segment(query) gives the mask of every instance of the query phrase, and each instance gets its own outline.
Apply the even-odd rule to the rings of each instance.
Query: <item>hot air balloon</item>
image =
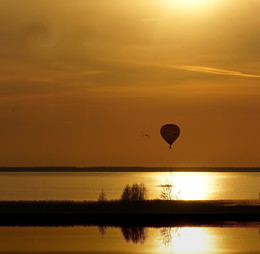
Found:
[[[167,125],[163,125],[160,130],[160,133],[163,138],[170,146],[170,150],[173,143],[178,137],[180,134],[180,130],[178,126],[173,124],[165,124]]]

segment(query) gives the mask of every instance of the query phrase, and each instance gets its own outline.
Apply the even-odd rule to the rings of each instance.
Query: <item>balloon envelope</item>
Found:
[[[163,125],[160,130],[161,135],[166,142],[170,145],[170,149],[173,143],[178,137],[180,134],[180,130],[178,126],[173,124],[165,124],[167,125]]]

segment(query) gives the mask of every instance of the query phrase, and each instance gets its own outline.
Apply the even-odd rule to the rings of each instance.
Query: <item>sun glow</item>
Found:
[[[207,229],[203,228],[181,228],[178,237],[173,236],[173,248],[174,252],[181,252],[188,253],[186,252],[193,253],[200,253],[205,252],[205,253],[211,249],[212,245],[209,240],[209,236],[207,232]]]
[[[170,5],[180,6],[183,7],[188,7],[186,8],[190,7],[194,8],[195,7],[204,7],[212,3],[215,0],[167,0],[167,3]]]
[[[159,249],[161,253],[169,252],[172,253],[207,253],[211,252],[213,247],[216,245],[214,237],[212,237],[211,230],[208,228],[199,228],[186,227],[182,228],[163,228],[161,231],[161,242],[157,244]]]
[[[179,199],[186,200],[202,200],[206,198],[206,194],[209,190],[209,184],[206,179],[203,175],[199,175],[195,173],[184,172],[186,173],[176,173],[173,175],[171,180],[174,186],[174,192],[177,196]]]

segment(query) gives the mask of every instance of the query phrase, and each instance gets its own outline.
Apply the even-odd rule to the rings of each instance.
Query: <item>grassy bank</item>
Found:
[[[0,201],[0,214],[79,214],[260,214],[260,200],[216,200],[196,201],[174,200],[154,200],[132,201],[129,202],[117,200],[113,200],[111,201],[98,202],[96,201]]]
[[[79,202],[69,201],[0,201],[0,225],[36,225],[40,224],[47,225],[73,225],[77,224],[98,225],[123,225],[127,224],[132,225],[153,226],[165,224],[199,224],[216,223],[219,221],[260,222],[260,200],[229,200],[207,201],[174,201],[152,200],[129,202],[115,201],[98,202],[92,201]]]

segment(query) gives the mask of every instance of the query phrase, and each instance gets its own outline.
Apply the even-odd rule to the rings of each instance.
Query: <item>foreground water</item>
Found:
[[[210,254],[223,253],[260,253],[260,237],[259,224],[247,225],[235,224],[231,226],[215,227],[211,226],[203,227],[169,227],[155,228],[129,227],[125,228],[113,227],[90,227],[86,226],[60,227],[0,227],[0,253],[65,253],[69,254],[76,253],[108,253],[173,253],[177,254],[200,253]],[[147,173],[128,173],[0,173],[0,200],[97,200],[100,190],[104,189],[108,199],[116,199],[120,197],[122,190],[126,184],[145,183],[149,191],[149,198],[160,198],[162,185],[169,184],[173,185],[174,194],[176,198],[185,199],[254,199],[259,198],[260,186],[260,173],[191,173],[187,172],[163,173],[159,172]]]
[[[128,184],[139,183],[143,183],[147,186],[148,192],[148,198],[153,199],[159,198],[162,190],[162,185],[169,184],[173,185],[173,196],[178,199],[189,200],[231,199],[258,199],[260,191],[259,183],[260,181],[260,173],[241,173],[229,172],[225,173],[185,172],[143,172],[133,173],[131,172],[125,173],[40,173],[21,173],[0,173],[0,200],[93,200],[97,200],[102,188],[108,199],[118,199],[120,196],[124,187]]]
[[[169,228],[170,227],[160,228],[110,228],[84,227],[77,226],[73,227],[0,227],[0,252],[3,253],[155,253],[176,253],[208,253],[260,253],[260,237],[258,228],[236,228],[197,227]]]

